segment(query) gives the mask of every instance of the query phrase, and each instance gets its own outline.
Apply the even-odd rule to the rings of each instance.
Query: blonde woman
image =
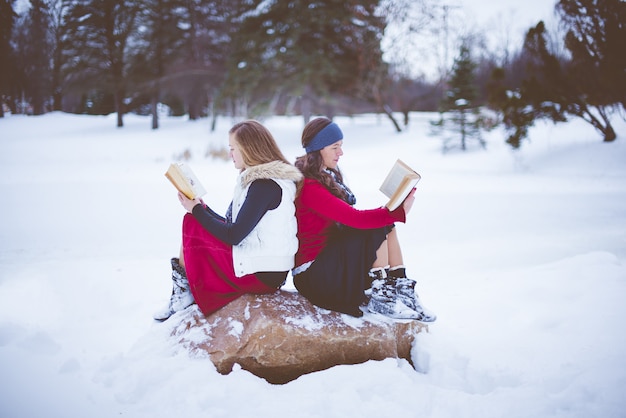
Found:
[[[234,125],[229,132],[230,155],[235,167],[239,171],[231,204],[224,217],[217,214],[200,199],[189,200],[180,192],[177,197],[188,213],[183,217],[183,237],[180,257],[171,259],[173,288],[168,307],[154,316],[156,320],[162,321],[195,302],[206,316],[246,293],[262,294],[274,292],[282,286],[290,269],[294,266],[294,256],[298,247],[294,200],[298,184],[302,178],[301,172],[286,160],[269,131],[257,121],[249,120]]]

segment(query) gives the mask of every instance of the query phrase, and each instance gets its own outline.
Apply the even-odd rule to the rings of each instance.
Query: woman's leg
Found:
[[[389,266],[389,257],[387,240],[384,240],[376,252],[376,258],[372,265],[372,269],[383,269]]]
[[[387,236],[387,243],[388,251],[387,249],[388,257],[388,261],[387,265],[393,267],[405,264],[403,263],[403,257],[397,233],[396,228],[393,228]]]
[[[181,243],[179,254],[179,264],[184,270],[185,266],[184,257],[183,244]]]
[[[368,276],[371,281],[371,296],[368,305],[369,312],[379,313],[392,318],[403,319],[421,319],[421,315],[401,300],[399,296],[397,279],[388,275],[389,270],[389,266],[388,262],[394,262],[402,259],[396,234],[394,232],[387,234],[387,239],[379,248],[377,252],[377,258],[369,272]]]
[[[388,235],[387,240],[389,263],[390,267],[387,272],[388,276],[396,281],[396,288],[398,299],[411,309],[419,313],[421,317],[418,319],[424,322],[431,322],[436,319],[436,315],[424,308],[415,290],[416,281],[412,279],[407,278],[400,246],[395,227]]]
[[[415,281],[406,277],[402,253],[396,229],[394,227],[387,235],[386,239],[376,252],[377,257],[370,272],[370,276],[373,280],[372,285],[372,296],[368,305],[369,311],[380,313],[394,318],[413,319],[429,322],[436,320],[436,316],[424,309],[415,291]]]
[[[172,281],[173,285],[169,303],[167,307],[157,312],[153,316],[154,320],[163,321],[167,319],[173,314],[186,308],[195,302],[190,289],[190,285],[185,272],[184,261],[181,245],[180,258],[171,258],[172,274]]]
[[[376,259],[371,268],[385,268],[403,265],[403,258],[401,249],[396,230],[394,227],[387,235],[387,239],[381,244],[376,253]]]

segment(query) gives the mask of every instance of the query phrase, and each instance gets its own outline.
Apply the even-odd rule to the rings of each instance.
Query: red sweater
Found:
[[[384,207],[366,210],[359,210],[333,195],[320,183],[316,180],[305,178],[302,188],[295,201],[298,227],[299,250],[296,255],[295,265],[299,266],[309,261],[313,261],[325,246],[328,235],[328,228],[337,223],[358,229],[373,229],[391,225],[396,222],[405,222],[406,216],[402,205],[392,212]]]

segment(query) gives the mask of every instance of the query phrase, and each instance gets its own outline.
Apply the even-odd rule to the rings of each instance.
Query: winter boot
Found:
[[[408,307],[420,314],[419,320],[423,322],[432,322],[436,320],[436,315],[424,308],[415,290],[416,281],[406,277],[405,267],[396,267],[388,271],[388,276],[396,279],[396,290],[398,299],[404,303]]]
[[[168,306],[160,311],[154,314],[153,318],[158,321],[164,321],[177,312],[184,310],[195,302],[192,294],[190,290],[190,287],[184,268],[180,266],[178,258],[171,258],[173,287],[172,292]]]
[[[375,313],[379,313],[386,316],[397,319],[420,319],[421,315],[404,304],[398,297],[396,286],[396,279],[387,277],[385,270],[381,269],[374,273],[378,276],[372,282],[372,292],[370,300],[368,304],[368,311]]]
[[[364,292],[365,298],[362,306],[367,306],[372,293],[372,284],[374,280],[384,278],[386,277],[389,266],[384,267],[378,267],[370,269],[364,281]]]

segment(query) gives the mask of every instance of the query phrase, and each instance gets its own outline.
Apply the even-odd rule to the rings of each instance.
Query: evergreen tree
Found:
[[[52,108],[55,112],[63,110],[63,81],[61,69],[63,64],[63,58],[61,45],[62,31],[65,17],[69,5],[67,0],[49,0],[48,3],[49,12],[51,59],[50,89],[52,92]]]
[[[51,84],[51,60],[52,48],[50,34],[50,15],[47,3],[41,0],[30,0],[31,6],[26,15],[18,25],[14,39],[17,46],[16,58],[23,80],[22,86],[24,99],[30,106],[29,114],[38,115],[45,114],[46,106],[50,104],[51,92],[50,88]]]
[[[569,116],[578,117],[586,121],[601,133],[605,142],[616,140],[616,133],[611,123],[611,117],[620,105],[624,109],[626,98],[626,57],[623,51],[623,41],[626,37],[626,3],[622,0],[561,0],[556,7],[563,25],[567,32],[564,40],[569,56],[560,56],[550,50],[545,26],[541,21],[526,34],[523,53],[527,60],[527,74],[518,89],[509,93],[499,105],[505,116],[504,122],[509,134],[507,142],[517,148],[536,119],[547,118],[557,122],[566,121]]]
[[[168,83],[166,72],[169,65],[176,60],[179,55],[184,41],[183,30],[179,24],[180,20],[177,12],[182,6],[181,0],[144,0],[144,7],[139,16],[139,23],[144,29],[134,44],[131,56],[131,74],[130,79],[134,96],[134,107],[143,101],[147,101],[150,106],[150,112],[152,116],[152,129],[158,129],[159,125],[158,112],[158,104],[164,100],[164,91],[167,91]]]
[[[441,118],[434,125],[442,129],[449,129],[453,135],[445,138],[443,148],[444,152],[457,146],[455,142],[459,141],[458,147],[465,152],[467,148],[467,140],[474,139],[484,148],[486,144],[482,138],[481,131],[481,124],[480,109],[476,102],[477,95],[474,72],[477,65],[472,61],[469,47],[464,43],[460,48],[459,55],[455,60],[445,96],[441,103]]]
[[[145,8],[141,15],[142,36],[137,39],[132,67],[134,86],[139,100],[146,95],[150,97],[153,128],[159,127],[156,112],[156,102],[164,102],[180,114],[187,112],[191,121],[203,115],[210,104],[213,108],[224,80],[232,33],[237,32],[238,26],[235,21],[238,17],[250,11],[250,7],[255,6],[248,0],[220,0],[212,2],[205,2],[198,0],[144,0]]]
[[[5,102],[9,102],[10,106],[13,107],[14,95],[13,89],[15,73],[16,70],[14,65],[15,61],[11,41],[12,33],[17,15],[13,8],[14,0],[0,0],[0,117],[4,117],[4,106]]]
[[[372,40],[381,40],[384,22],[375,12],[378,1],[347,2],[340,0],[321,0],[313,2],[306,0],[287,0],[263,3],[256,12],[245,17],[233,42],[234,51],[229,69],[228,89],[232,98],[237,95],[251,98],[260,89],[269,92],[279,92],[301,98],[301,111],[305,120],[309,119],[313,111],[313,101],[317,99],[328,100],[331,95],[354,95],[368,70],[372,68],[372,61],[377,62],[381,60],[380,48],[372,49]]]
[[[537,108],[528,105],[519,92],[522,81],[511,84],[507,77],[511,70],[523,65],[523,61],[517,57],[506,69],[500,67],[493,69],[490,80],[487,86],[489,107],[499,113],[508,135],[506,142],[515,149],[520,147],[523,139],[527,136],[529,127],[531,126],[536,118],[540,117],[544,110],[539,102]],[[528,86],[528,82],[524,82],[524,86]]]
[[[565,38],[565,45],[572,55],[566,71],[578,89],[578,94],[575,100],[566,108],[566,112],[584,119],[602,133],[606,142],[612,141],[617,137],[610,123],[610,116],[615,105],[620,105],[626,110],[626,55],[624,51],[624,40],[626,40],[626,2],[622,0],[560,0],[556,8],[567,31]],[[594,108],[592,113],[588,108]]]
[[[113,98],[113,108],[117,114],[117,126],[122,128],[125,109],[129,55],[128,42],[135,33],[138,13],[141,5],[138,1],[106,0],[87,0],[72,2],[68,10],[62,38],[65,80],[69,87],[84,94],[90,94],[100,100],[110,94]]]
[[[178,79],[177,86],[178,90],[183,96],[188,109],[190,119],[194,120],[202,115],[203,109],[211,101],[215,102],[223,85],[226,75],[228,58],[233,49],[232,36],[240,30],[239,22],[242,16],[252,12],[262,0],[219,0],[211,2],[204,2],[200,0],[186,0],[182,11],[180,24],[185,27],[182,50],[183,53],[174,64],[171,70],[172,77]]]

